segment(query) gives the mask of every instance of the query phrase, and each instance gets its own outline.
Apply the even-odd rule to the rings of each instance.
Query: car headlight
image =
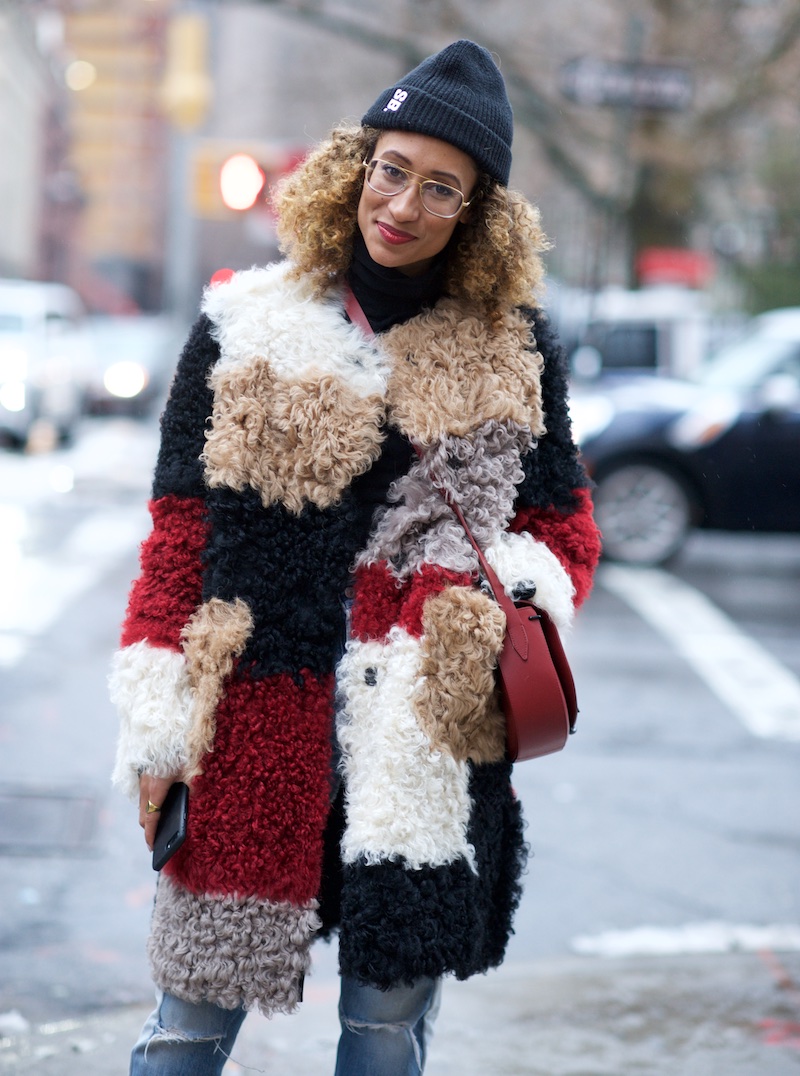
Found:
[[[131,399],[141,394],[148,384],[149,377],[146,369],[139,363],[132,361],[120,361],[109,366],[104,373],[103,382],[105,389],[111,395],[123,399]]]
[[[24,382],[27,376],[28,358],[27,350],[23,347],[9,344],[4,346],[0,346],[0,383],[11,382]]]
[[[573,435],[576,444],[580,445],[603,432],[608,426],[614,417],[615,409],[610,399],[603,395],[587,395],[570,398],[569,406]]]
[[[26,406],[26,384],[22,381],[6,381],[0,385],[0,407],[9,412],[17,413],[23,411]]]

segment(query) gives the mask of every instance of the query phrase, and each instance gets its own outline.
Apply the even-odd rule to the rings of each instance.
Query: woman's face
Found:
[[[389,197],[373,191],[365,181],[358,207],[358,224],[370,255],[378,264],[388,268],[396,268],[410,277],[424,272],[446,245],[458,224],[470,211],[464,207],[457,216],[449,218],[437,217],[423,207],[418,183],[413,175],[404,191]],[[478,178],[478,170],[471,157],[452,145],[430,136],[400,131],[389,131],[381,134],[372,155],[428,179],[447,184],[461,191],[465,201],[469,201]]]

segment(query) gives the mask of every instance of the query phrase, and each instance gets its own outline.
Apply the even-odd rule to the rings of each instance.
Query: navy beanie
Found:
[[[469,40],[459,40],[426,59],[393,86],[383,91],[362,119],[362,125],[384,130],[403,130],[432,136],[452,144],[472,157],[480,169],[502,185],[507,186],[510,174],[513,127],[512,111],[500,71],[487,50]]]

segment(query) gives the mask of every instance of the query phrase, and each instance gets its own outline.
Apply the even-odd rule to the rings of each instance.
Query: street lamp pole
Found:
[[[197,304],[195,263],[196,259],[196,237],[191,195],[191,154],[194,136],[204,121],[210,105],[213,91],[212,81],[208,73],[209,18],[204,6],[184,4],[171,18],[167,35],[167,62],[161,90],[161,104],[172,125],[170,161],[169,212],[165,274],[165,306],[175,315],[185,321],[191,321]]]

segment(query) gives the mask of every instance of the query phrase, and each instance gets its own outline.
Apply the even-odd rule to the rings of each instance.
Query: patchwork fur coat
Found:
[[[477,583],[477,558],[430,478],[453,493],[507,590],[533,580],[538,601],[563,629],[588,590],[599,550],[585,480],[569,431],[564,371],[545,319],[534,311],[513,310],[491,325],[449,299],[370,341],[346,320],[339,292],[320,300],[282,264],[243,272],[205,291],[202,313],[183,351],[162,422],[162,440],[151,497],[152,531],[144,545],[110,682],[122,723],[114,781],[135,798],[139,771],[161,776],[183,773],[192,783],[188,839],[160,876],[149,947],[156,983],[182,999],[289,1012],[300,999],[310,943],[319,932],[339,928],[341,971],[383,988],[424,975],[468,976],[500,963],[511,929],[526,853],[520,808],[512,790],[492,672],[504,633],[504,616]],[[393,426],[423,451],[390,490],[387,505],[375,512],[358,490]],[[351,596],[348,643],[342,657],[344,592]]]

